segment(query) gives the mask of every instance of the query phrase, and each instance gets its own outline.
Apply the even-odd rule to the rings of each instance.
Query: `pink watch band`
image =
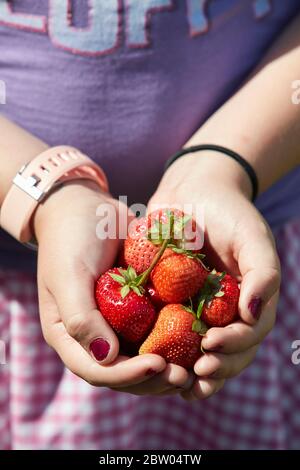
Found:
[[[97,165],[88,157],[75,148],[67,146],[59,146],[47,150],[35,158],[20,170],[14,179],[12,187],[7,194],[0,211],[0,226],[18,240],[24,243],[29,242],[32,238],[30,223],[32,216],[38,205],[57,182],[62,182],[77,179],[89,179],[95,181],[105,192],[108,191],[108,183],[105,175],[101,168]]]

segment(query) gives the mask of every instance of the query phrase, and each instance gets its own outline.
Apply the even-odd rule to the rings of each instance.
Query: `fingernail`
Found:
[[[207,377],[209,378],[218,378],[219,371],[218,369],[216,370]]]
[[[90,350],[93,355],[97,361],[102,361],[106,358],[108,354],[110,349],[110,345],[105,339],[101,338],[96,338],[90,345]]]
[[[145,375],[147,376],[151,376],[156,374],[157,372],[157,371],[151,368],[150,368],[146,371]]]
[[[255,320],[258,320],[261,314],[262,306],[262,302],[261,298],[257,297],[253,297],[248,306],[248,308],[250,312]]]
[[[223,345],[222,344],[218,344],[218,345],[213,346],[213,348],[206,349],[208,353],[209,352],[219,352],[223,349]]]
[[[182,391],[186,391],[190,390],[193,386],[195,380],[195,376],[191,374],[188,378],[187,380],[182,386],[178,387],[176,387]]]

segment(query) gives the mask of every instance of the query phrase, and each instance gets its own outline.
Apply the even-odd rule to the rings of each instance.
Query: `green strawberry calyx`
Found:
[[[185,241],[183,237],[184,229],[188,222],[192,220],[191,215],[175,215],[172,210],[166,211],[167,221],[163,222],[159,220],[155,220],[147,233],[147,239],[155,245],[162,245],[167,238],[169,241],[167,248],[172,249],[177,254],[184,254],[189,258],[198,260],[207,271],[209,269],[204,264],[202,260],[206,257],[204,254],[195,251],[189,250],[185,248]],[[174,217],[174,221],[172,229],[170,223],[171,216]]]
[[[203,259],[207,256],[204,254],[183,248],[178,247],[172,243],[171,242],[168,246],[168,248],[172,249],[174,253],[179,254],[183,254],[188,257],[186,258],[194,259],[200,262],[200,263],[204,268],[206,271],[210,271],[209,270],[203,262]]]
[[[120,274],[110,273],[111,277],[122,286],[121,289],[121,297],[124,298],[128,295],[131,290],[137,294],[137,295],[142,296],[145,292],[144,286],[147,282],[151,272],[154,268],[162,256],[168,245],[171,239],[166,238],[161,246],[159,250],[154,257],[148,269],[138,276],[136,272],[132,266],[128,266],[127,270],[120,268],[118,270]],[[170,230],[172,234],[174,222],[174,215],[175,214],[171,213],[170,218]]]
[[[170,243],[170,237],[173,231],[174,223],[174,213],[172,212],[170,213],[169,222],[169,238],[166,237],[163,242],[159,250],[154,257],[148,269],[143,273],[142,273],[138,283],[139,286],[144,285],[146,284],[151,273],[154,268],[160,259],[167,248],[169,243]]]
[[[225,272],[218,274],[214,268],[207,277],[203,287],[200,292],[198,301],[197,314],[196,313],[197,319],[200,319],[204,306],[205,305],[209,305],[214,298],[218,298],[224,296],[224,292],[223,292],[221,283],[227,273]]]
[[[128,295],[131,290],[141,297],[144,293],[144,289],[143,286],[138,286],[139,278],[142,276],[137,276],[137,274],[133,267],[129,266],[126,270],[121,268],[117,268],[120,274],[110,273],[110,276],[117,282],[121,285],[121,297],[124,298]]]
[[[147,233],[147,237],[154,245],[158,245],[163,244],[164,240],[168,239],[170,244],[174,245],[176,247],[183,242],[182,237],[183,232],[186,225],[191,219],[191,215],[175,215],[173,210],[169,208],[166,212],[167,219],[165,223],[160,220],[154,220],[152,224]],[[171,228],[171,217],[174,217],[174,222]]]
[[[193,314],[195,318],[192,325],[192,330],[198,333],[202,336],[205,335],[209,328],[201,318],[204,306],[209,304],[215,297],[222,297],[224,294],[221,282],[226,274],[225,271],[219,274],[213,269],[207,277],[204,285],[200,292],[200,294],[197,303],[197,310],[194,309],[192,300],[190,298],[190,305],[184,307],[185,310]]]
[[[169,222],[167,223],[162,223],[161,221],[155,220],[153,224],[149,229],[147,233],[147,238],[155,245],[161,245],[164,241],[166,239],[170,239],[172,235],[170,232],[170,227]]]
[[[192,307],[192,301],[190,306],[183,306],[184,310],[192,314],[195,318],[192,325],[192,330],[202,336],[204,336],[208,330],[208,326],[204,323],[204,321],[199,318],[197,318],[197,314]]]

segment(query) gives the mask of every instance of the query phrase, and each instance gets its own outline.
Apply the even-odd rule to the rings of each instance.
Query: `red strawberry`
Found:
[[[150,298],[152,303],[156,309],[158,311],[159,311],[165,306],[165,302],[162,301],[158,295],[156,290],[152,284],[150,283],[145,286],[145,289]]]
[[[149,227],[154,225],[156,221],[159,222],[164,225],[169,223],[170,213],[171,211],[174,215],[175,221],[181,220],[185,215],[184,215],[183,211],[177,209],[161,208],[151,212],[147,217]]]
[[[171,212],[174,216],[174,227],[172,240],[171,242],[174,248],[179,248],[187,250],[191,250],[194,252],[199,252],[199,243],[202,247],[203,237],[203,232],[191,215],[186,214],[182,211],[178,209],[164,209],[166,208],[154,211],[148,215],[148,223],[149,227],[157,227],[158,223],[163,228],[168,225]]]
[[[160,355],[167,361],[181,366],[187,369],[191,369],[201,354],[201,342],[202,338],[200,328],[195,331],[194,325],[195,321],[200,324],[195,318],[194,314],[182,305],[178,304],[169,304],[162,309],[155,324],[153,330],[141,346],[139,352],[141,354],[151,353]],[[205,335],[205,326],[202,332]]]
[[[223,273],[217,273],[214,271],[208,276],[200,298],[200,304],[202,300],[202,312],[198,312],[204,322],[210,326],[223,327],[235,321],[238,315],[238,306],[240,291],[237,281],[230,275]]]
[[[145,271],[150,265],[154,257],[159,250],[159,246],[152,243],[148,238],[148,218],[142,218],[137,221],[131,229],[130,234],[127,238],[124,243],[124,258],[126,263],[134,268],[137,273],[139,274]]]
[[[185,216],[181,211],[174,209],[161,209],[150,214],[146,217],[137,220],[130,228],[129,234],[124,244],[124,257],[126,264],[132,266],[136,271],[139,274],[147,270],[163,242],[166,238],[170,238],[170,248],[175,251],[179,249],[182,251],[184,244],[183,236],[192,237],[195,239],[195,230],[196,224],[190,216]],[[170,231],[170,215],[173,214],[174,220],[173,229]],[[171,253],[169,247],[162,257],[164,257]],[[193,232],[190,232],[191,228],[191,224]]]
[[[159,298],[166,303],[182,303],[195,295],[203,286],[208,273],[201,261],[197,257],[181,254],[172,253],[167,256],[161,258],[151,273],[151,280]]]
[[[95,296],[98,307],[103,316],[117,333],[128,342],[135,343],[141,342],[146,336],[153,324],[156,318],[156,314],[155,309],[148,296],[145,295],[142,287],[138,287],[136,279],[136,273],[130,266],[126,271],[121,268],[114,268],[108,271],[99,278],[96,284]]]

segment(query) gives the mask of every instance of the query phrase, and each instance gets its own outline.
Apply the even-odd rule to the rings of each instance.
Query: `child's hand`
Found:
[[[118,239],[99,239],[96,235],[96,226],[99,221],[96,216],[96,208],[102,204],[109,204],[117,210],[124,211],[125,218],[129,217],[127,207],[120,207],[116,201],[101,192],[94,183],[85,181],[65,185],[52,195],[38,209],[34,219],[34,226],[39,245],[38,260],[38,286],[41,322],[44,336],[48,344],[55,349],[67,367],[76,374],[93,385],[110,387],[131,393],[157,393],[174,392],[175,387],[182,387],[181,390],[189,386],[191,381],[190,374],[179,366],[167,365],[163,359],[155,355],[148,355],[131,358],[118,356],[119,344],[115,334],[96,308],[94,297],[94,282],[97,277],[113,265],[118,252],[120,243]]]
[[[206,398],[219,390],[224,385],[224,380],[238,374],[253,361],[259,345],[274,325],[280,280],[280,267],[271,232],[258,212],[249,201],[250,185],[244,170],[235,162],[224,156],[215,160],[213,156],[202,152],[198,155],[191,155],[181,158],[170,167],[149,204],[150,210],[155,209],[154,203],[174,207],[187,204],[199,205],[204,216],[205,234],[204,252],[214,268],[227,271],[241,281],[241,289],[239,305],[240,321],[223,328],[211,328],[203,340],[202,344],[207,353],[198,360],[194,367],[195,373],[199,376],[190,392],[185,392],[181,395],[188,400]],[[217,160],[219,167],[214,166]]]

